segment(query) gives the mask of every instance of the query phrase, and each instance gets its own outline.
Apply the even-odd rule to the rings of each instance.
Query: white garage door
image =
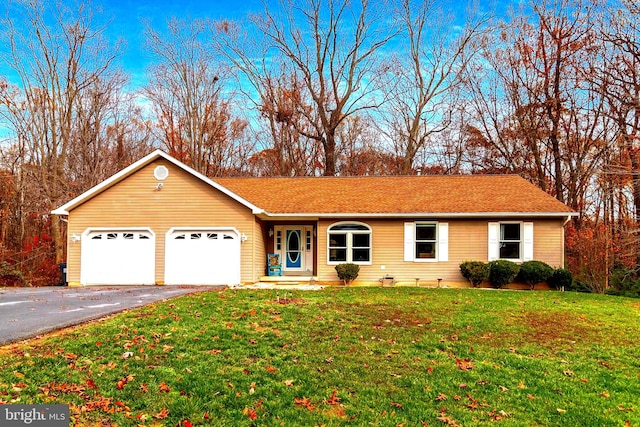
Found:
[[[93,230],[83,234],[81,246],[81,284],[131,285],[138,284],[155,284],[155,235],[149,230]]]
[[[165,284],[174,284],[197,285],[204,284],[238,284],[240,280],[240,236],[234,229],[197,229],[195,230],[172,230],[167,234],[165,260]]]

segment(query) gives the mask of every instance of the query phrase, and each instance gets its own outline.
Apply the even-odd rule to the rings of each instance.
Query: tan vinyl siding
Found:
[[[267,231],[266,226],[264,222],[257,218],[256,217],[254,224],[254,244],[253,277],[254,281],[259,281],[259,277],[266,275],[267,243],[266,244]]]
[[[418,278],[420,285],[437,285],[440,278],[442,286],[466,286],[467,283],[460,273],[459,268],[460,263],[467,260],[488,261],[488,223],[487,219],[477,220],[441,220],[449,224],[448,262],[404,262],[404,223],[411,220],[394,219],[396,220],[372,220],[360,221],[372,227],[372,265],[361,265],[357,281],[366,284],[377,284],[384,275],[393,276],[399,284],[415,284]],[[563,229],[561,220],[534,221],[534,258],[545,262],[554,267],[562,266],[562,249]],[[334,265],[327,265],[327,228],[335,223],[345,221],[341,220],[320,220],[318,227],[318,281],[328,283],[337,283],[338,280]]]
[[[563,251],[564,245],[564,229],[562,220],[548,220],[544,221],[534,221],[534,259],[543,261],[555,268],[564,267]]]
[[[241,244],[241,282],[254,282],[255,273],[253,263],[254,247],[259,242],[253,242],[254,216],[249,209],[162,158],[153,162],[71,211],[69,215],[68,244],[68,280],[72,285],[80,282],[80,242],[72,242],[71,235],[81,235],[88,228],[102,227],[108,228],[148,227],[155,233],[156,243],[156,252],[155,279],[158,284],[164,283],[164,271],[165,235],[171,227],[210,227],[235,228],[239,233],[247,235],[247,241]],[[169,176],[163,183],[163,189],[157,190],[157,181],[153,175],[155,167],[164,164],[169,170]]]

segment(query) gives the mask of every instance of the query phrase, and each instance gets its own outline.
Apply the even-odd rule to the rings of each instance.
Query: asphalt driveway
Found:
[[[95,287],[80,287],[0,288],[0,346],[66,327],[82,323],[131,308],[142,306],[158,301],[166,300],[190,293],[221,290],[225,286],[129,286],[97,286]]]

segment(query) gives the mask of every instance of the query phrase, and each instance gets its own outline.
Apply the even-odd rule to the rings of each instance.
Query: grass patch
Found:
[[[372,288],[333,288],[318,292],[293,292],[293,299],[276,301],[275,290],[245,290],[201,293],[131,311],[40,340],[4,347],[0,353],[0,403],[69,403],[74,425],[163,426],[322,425],[331,426],[354,425],[394,426],[433,425],[571,426],[640,425],[640,345],[636,335],[640,329],[640,306],[632,299],[575,293],[496,291],[466,289]]]

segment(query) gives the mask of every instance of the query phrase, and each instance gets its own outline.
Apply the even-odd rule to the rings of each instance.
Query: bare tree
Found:
[[[522,12],[501,27],[496,36],[486,42],[481,61],[471,70],[467,79],[467,87],[473,94],[470,105],[475,111],[473,125],[468,127],[469,138],[475,147],[482,147],[489,156],[484,160],[500,163],[505,170],[524,173],[544,189],[576,210],[584,211],[586,201],[585,194],[604,153],[603,99],[590,80],[588,64],[601,54],[601,48],[596,41],[594,23],[595,5],[561,0],[556,2],[544,2],[534,3],[531,17]]]
[[[640,35],[640,4],[635,0],[623,0],[620,4],[610,8],[601,23],[601,36],[605,44],[607,55],[606,61],[594,62],[591,68],[592,79],[606,100],[606,114],[614,122],[617,136],[603,168],[604,174],[599,182],[604,191],[602,198],[606,208],[604,214],[605,222],[622,231],[623,235],[634,235],[633,242],[630,246],[634,255],[636,266],[640,266],[640,239],[637,234],[640,223],[640,145],[638,141],[640,137],[640,43],[637,39]],[[633,220],[629,228],[626,223],[630,216]],[[625,191],[631,189],[629,202]],[[628,209],[633,212],[629,216]]]
[[[249,147],[243,146],[238,154],[240,140],[245,143],[244,134],[248,125],[247,121],[234,117],[231,100],[225,90],[225,69],[216,65],[215,58],[207,51],[204,41],[208,39],[209,22],[198,19],[188,22],[173,18],[167,23],[167,32],[159,32],[148,26],[146,33],[150,50],[158,61],[150,70],[149,81],[143,92],[151,102],[161,140],[171,154],[200,172],[210,176],[220,175],[234,161],[234,155],[248,156]]]
[[[271,10],[264,1],[264,14],[251,16],[251,21],[263,39],[261,44],[240,34],[238,25],[226,21],[218,22],[218,33],[213,40],[217,50],[225,55],[240,70],[262,97],[268,95],[262,71],[269,61],[280,65],[286,60],[291,75],[295,75],[303,84],[310,103],[296,106],[296,111],[307,120],[289,123],[303,136],[319,142],[324,149],[324,175],[336,175],[338,144],[338,129],[345,119],[364,110],[379,106],[380,100],[374,96],[379,89],[380,77],[377,73],[383,47],[397,32],[385,8],[385,3],[363,0],[353,3],[347,0],[309,0],[302,2],[291,0],[280,0],[277,10]],[[245,52],[253,52],[248,43],[256,44],[264,49],[262,53],[264,59],[261,63]]]
[[[483,32],[488,17],[475,18],[471,17],[461,31],[453,30],[455,16],[448,16],[438,4],[437,0],[402,0],[397,12],[403,25],[403,35],[400,52],[396,56],[396,60],[390,72],[391,80],[387,86],[389,101],[381,118],[387,124],[389,135],[396,145],[396,151],[403,159],[399,172],[405,175],[413,173],[413,164],[419,150],[423,149],[432,136],[444,131],[451,123],[453,110],[456,106],[455,93],[461,82],[465,69],[478,50],[476,42]]]
[[[4,41],[9,48],[0,53],[0,61],[10,68],[17,77],[17,91],[2,91],[2,102],[0,114],[10,123],[23,155],[21,173],[29,174],[34,183],[35,196],[41,201],[40,213],[46,215],[50,210],[68,199],[69,189],[66,174],[69,152],[77,135],[74,130],[79,124],[79,108],[99,82],[109,81],[120,48],[108,46],[103,36],[107,24],[94,14],[97,9],[89,2],[73,3],[54,0],[50,1],[31,0],[10,5],[6,18],[2,21]],[[51,236],[54,242],[56,263],[63,260],[65,241],[60,221],[54,219],[51,223]]]
[[[265,74],[260,77],[261,84],[260,88],[261,94],[258,109],[265,124],[272,143],[272,148],[268,149],[271,154],[273,170],[269,175],[288,176],[297,176],[316,175],[318,171],[318,158],[322,152],[322,148],[317,140],[305,136],[299,129],[309,129],[309,123],[308,118],[313,108],[305,97],[307,93],[303,82],[294,74],[287,74],[284,66],[282,72],[272,72],[264,70]]]

